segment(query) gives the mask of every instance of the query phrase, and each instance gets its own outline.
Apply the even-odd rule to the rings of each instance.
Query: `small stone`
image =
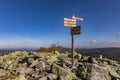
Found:
[[[108,65],[108,62],[107,61],[103,61],[104,66],[105,65]]]
[[[100,56],[100,60],[104,59],[103,58],[101,54]]]
[[[14,80],[27,80],[24,75],[20,75]]]

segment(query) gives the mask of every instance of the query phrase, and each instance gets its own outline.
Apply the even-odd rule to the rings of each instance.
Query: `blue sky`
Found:
[[[59,42],[59,45],[67,47],[71,47],[71,40],[70,31],[69,27],[64,27],[63,24],[63,18],[71,18],[73,14],[78,17],[81,17],[85,19],[83,22],[77,22],[77,25],[81,25],[82,28],[81,35],[76,35],[75,38],[75,47],[78,48],[89,48],[110,47],[120,47],[120,0],[0,0],[0,48],[38,48],[42,46],[47,47],[49,47],[52,43],[56,43]]]

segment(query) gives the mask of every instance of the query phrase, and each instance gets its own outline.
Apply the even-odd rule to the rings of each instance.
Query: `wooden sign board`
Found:
[[[71,35],[79,35],[81,32],[80,33],[81,27],[82,26],[78,26],[71,28]]]

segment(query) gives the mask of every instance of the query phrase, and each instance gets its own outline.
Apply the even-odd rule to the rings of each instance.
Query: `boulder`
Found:
[[[39,79],[40,80],[45,80],[49,79],[45,76]]]
[[[91,74],[89,80],[106,80],[103,74],[98,72],[95,72]]]
[[[103,56],[101,54],[99,58],[100,58],[101,61],[103,58]]]
[[[80,63],[82,64],[79,64],[78,69],[76,72],[76,75],[83,79],[85,79],[90,75],[94,68],[90,63],[84,64]]]
[[[69,70],[67,70],[55,64],[52,64],[51,69],[52,73],[57,74],[55,75],[60,76],[64,75],[64,76],[69,78],[65,80],[71,79],[69,80],[73,79],[77,79],[76,75]]]
[[[65,76],[61,75],[59,80],[72,80],[72,78],[71,77],[67,75]]]
[[[50,55],[48,60],[47,61],[47,62],[52,63],[58,60],[57,57],[59,56],[56,54],[54,55]]]
[[[15,80],[28,80],[24,77],[26,76],[22,74],[18,76]]]
[[[3,69],[0,69],[0,77],[3,76],[5,76],[7,73],[8,72]]]
[[[74,56],[75,59],[80,60],[82,57],[82,55],[80,54],[78,54]]]
[[[60,54],[56,49],[54,52],[53,50],[53,54]]]
[[[56,80],[57,79],[57,75],[51,73],[46,76],[51,80]]]
[[[111,77],[120,79],[120,75],[119,74],[118,75],[116,71],[112,70],[111,69],[110,74]]]
[[[108,65],[103,65],[97,64],[93,64],[94,68],[93,72],[99,72],[99,74],[102,74],[102,77],[103,75],[106,80],[111,80],[111,76],[109,74],[110,69],[111,71],[111,67]]]
[[[101,78],[100,77],[104,77],[103,80],[111,80],[111,76],[110,78],[109,73],[108,69],[109,71],[108,67],[97,65],[99,64],[94,64],[86,63],[82,64],[81,64],[80,68],[79,66],[76,74],[77,76],[81,76],[79,77],[83,79],[93,80],[91,79],[96,80],[98,79],[96,78],[95,77],[97,77],[98,74],[99,76],[100,79],[97,80],[100,80]],[[94,76],[92,75],[95,74]],[[94,77],[95,79],[93,79]]]

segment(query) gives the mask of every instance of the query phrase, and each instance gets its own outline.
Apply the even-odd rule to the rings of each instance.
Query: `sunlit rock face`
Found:
[[[0,80],[120,80],[120,62],[105,58],[101,55],[97,57],[86,56],[82,56],[81,54],[76,52],[74,57],[74,61],[75,63],[73,67],[71,61],[72,60],[71,53],[67,52],[63,53],[59,53],[58,51],[48,52],[50,53],[42,52],[32,52],[20,51],[16,51],[3,56],[0,56]]]

